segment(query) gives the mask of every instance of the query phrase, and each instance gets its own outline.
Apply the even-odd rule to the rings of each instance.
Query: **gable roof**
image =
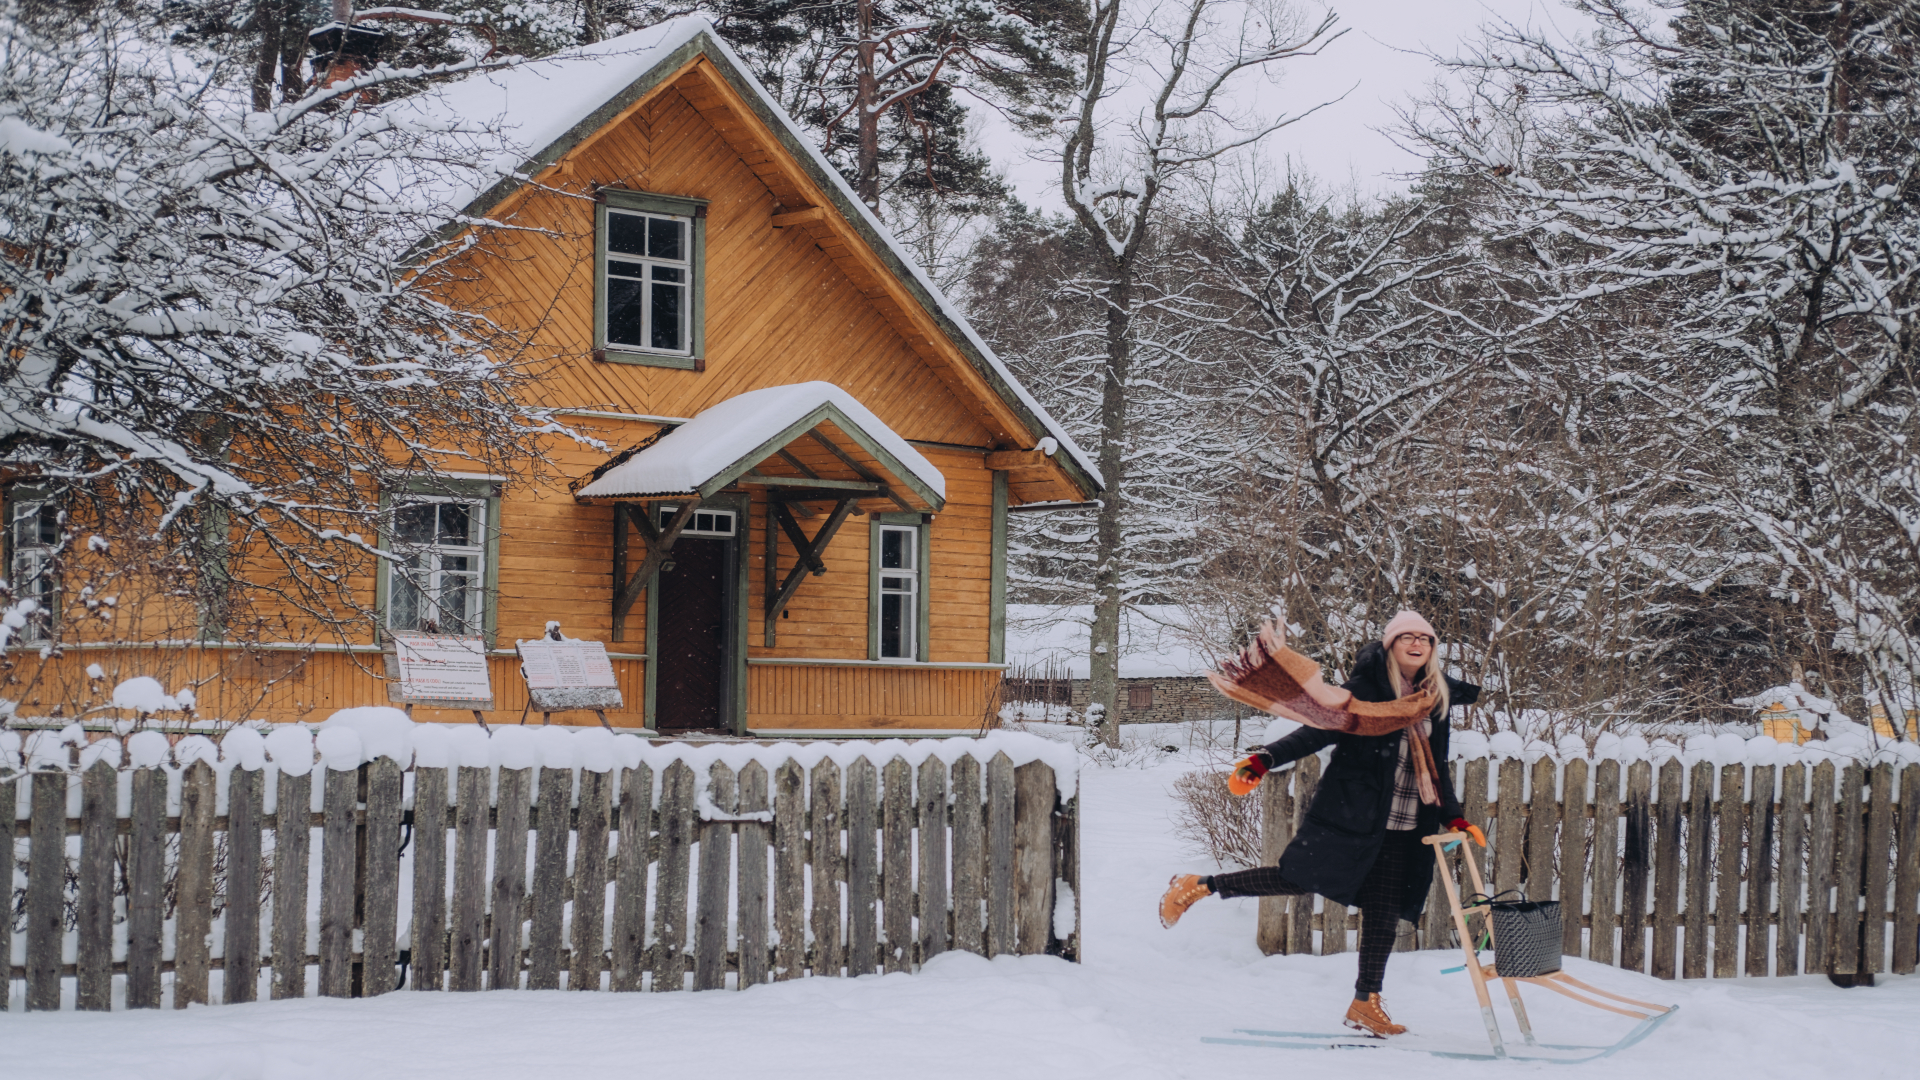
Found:
[[[421,122],[492,121],[494,134],[479,147],[500,179],[488,187],[448,186],[441,204],[464,207],[461,216],[440,228],[448,239],[468,227],[464,222],[485,217],[542,170],[555,163],[695,61],[704,59],[743,99],[846,222],[990,388],[1042,445],[1051,437],[1065,454],[1055,462],[1089,496],[1105,486],[1092,460],[1022,384],[908,254],[706,20],[696,14],[604,41],[445,83],[390,105],[414,113]]]
[[[846,391],[827,382],[811,382],[749,391],[715,404],[653,443],[599,471],[575,491],[576,498],[586,499],[691,494],[710,497],[736,481],[750,483],[760,478],[750,470],[825,423],[870,458],[923,509],[936,512],[945,506],[945,477],[936,467]]]

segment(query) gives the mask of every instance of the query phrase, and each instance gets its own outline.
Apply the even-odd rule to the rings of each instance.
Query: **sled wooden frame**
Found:
[[[1439,876],[1445,890],[1465,958],[1465,969],[1471,977],[1494,1056],[1508,1057],[1494,1012],[1488,985],[1489,973],[1481,966],[1469,926],[1468,915],[1478,912],[1483,920],[1488,938],[1497,951],[1499,942],[1494,941],[1490,905],[1485,903],[1463,906],[1455,880],[1446,865],[1449,844],[1458,847],[1477,895],[1488,895],[1477,861],[1465,847],[1470,838],[1463,832],[1448,832],[1425,837],[1422,842],[1433,846],[1442,871]],[[1524,1041],[1531,1046],[1539,1045],[1533,1034],[1528,1016],[1517,986],[1523,982],[1537,985],[1592,1007],[1622,1015],[1644,1022],[1664,1016],[1676,1008],[1639,1001],[1590,986],[1559,970],[1542,976],[1519,978],[1493,976],[1500,978]],[[1596,997],[1635,1007],[1631,1009],[1598,1001]]]

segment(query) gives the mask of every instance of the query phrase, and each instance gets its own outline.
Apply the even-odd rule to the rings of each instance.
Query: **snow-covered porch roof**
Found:
[[[574,496],[581,501],[624,501],[695,494],[705,499],[734,484],[781,490],[790,496],[805,492],[888,502],[909,511],[938,512],[945,504],[945,480],[939,470],[852,395],[828,382],[811,382],[752,390],[718,403],[653,441],[618,455],[575,484]]]

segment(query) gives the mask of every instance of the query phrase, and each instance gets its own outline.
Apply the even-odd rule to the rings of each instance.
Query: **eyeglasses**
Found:
[[[1401,642],[1410,640],[1416,643],[1424,644],[1431,648],[1436,644],[1436,640],[1433,636],[1417,633],[1404,633],[1396,636],[1393,643],[1397,647]]]

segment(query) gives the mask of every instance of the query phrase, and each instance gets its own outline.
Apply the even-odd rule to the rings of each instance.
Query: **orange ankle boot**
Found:
[[[1364,1000],[1352,1000],[1343,1024],[1350,1028],[1363,1031],[1375,1038],[1384,1038],[1405,1033],[1407,1028],[1392,1021],[1386,1011],[1380,994],[1372,993]]]
[[[1200,880],[1200,875],[1173,875],[1159,905],[1159,916],[1163,927],[1172,928],[1190,907],[1199,900],[1211,894],[1211,890]]]

